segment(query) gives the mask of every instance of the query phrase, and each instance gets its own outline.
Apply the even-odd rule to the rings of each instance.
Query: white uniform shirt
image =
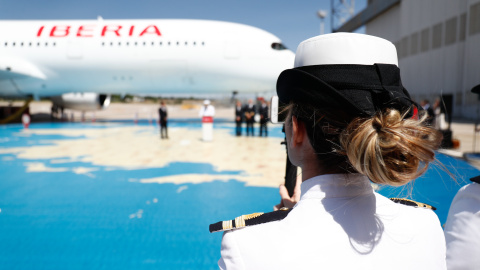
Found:
[[[472,183],[461,188],[455,197],[450,208],[445,228],[445,236],[447,244],[447,261],[448,269],[462,269],[469,270],[480,269],[480,258],[479,254],[480,250],[480,184]]]
[[[446,269],[444,235],[438,219],[432,210],[397,204],[374,192],[367,177],[359,174],[319,175],[302,183],[301,188],[301,199],[285,219],[226,232],[223,237],[221,253],[222,257],[219,261],[219,268],[224,269],[400,269]]]
[[[210,105],[206,106],[208,107],[203,106],[200,110],[199,112],[199,116],[202,117],[206,116],[209,117],[213,117],[215,114],[215,110],[214,106]]]

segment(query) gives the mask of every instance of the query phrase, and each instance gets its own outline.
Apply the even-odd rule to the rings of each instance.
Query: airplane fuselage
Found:
[[[251,92],[273,91],[279,73],[293,65],[293,53],[285,49],[278,38],[271,34],[258,28],[234,23],[198,20],[98,20],[37,21],[0,21],[0,96],[20,96],[24,95],[51,96],[72,92],[88,92],[108,94],[190,93]]]

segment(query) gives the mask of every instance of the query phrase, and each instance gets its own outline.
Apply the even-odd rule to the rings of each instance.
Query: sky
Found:
[[[244,0],[240,1],[228,0],[206,0],[202,1],[188,0],[111,0],[107,1],[97,0],[46,0],[42,1],[34,0],[0,0],[0,20],[65,19],[96,19],[98,15],[106,19],[202,19],[226,21],[245,24],[257,27],[267,31],[279,37],[288,48],[295,51],[298,44],[302,41],[320,33],[320,20],[317,14],[318,9],[324,10],[328,13],[325,19],[325,33],[331,32],[330,22],[331,6],[331,0],[304,1],[282,0]],[[355,0],[355,12],[363,9],[366,4],[366,0]]]

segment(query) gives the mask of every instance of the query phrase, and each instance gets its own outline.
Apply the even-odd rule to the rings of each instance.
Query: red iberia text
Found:
[[[59,25],[47,26],[43,25],[38,28],[36,37],[66,37],[70,36],[83,37],[114,37],[139,36],[137,37],[146,36],[162,36],[159,28],[155,25],[140,26],[132,25],[125,26],[121,25],[96,25],[91,24],[87,25]]]

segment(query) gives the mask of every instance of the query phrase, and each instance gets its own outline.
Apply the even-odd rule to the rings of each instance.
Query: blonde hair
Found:
[[[395,186],[403,185],[418,177],[426,171],[430,162],[435,161],[435,155],[434,151],[438,149],[440,145],[442,136],[440,132],[430,127],[424,125],[427,115],[423,115],[420,120],[412,119],[405,119],[405,115],[396,110],[388,109],[386,111],[378,113],[373,117],[368,119],[356,118],[350,123],[340,136],[340,143],[347,156],[350,163],[354,169],[368,177],[372,181],[379,184],[385,184]]]
[[[402,113],[393,109],[387,109],[369,118],[352,118],[335,108],[316,108],[308,104],[291,103],[287,108],[289,112],[289,118],[293,115],[304,122],[310,142],[321,165],[327,168],[339,168],[347,172],[358,172],[364,174],[374,183],[396,186],[404,185],[418,177],[426,171],[430,162],[435,161],[435,151],[440,147],[442,136],[440,132],[425,125],[428,114],[423,114],[420,119],[406,118],[407,113]]]

